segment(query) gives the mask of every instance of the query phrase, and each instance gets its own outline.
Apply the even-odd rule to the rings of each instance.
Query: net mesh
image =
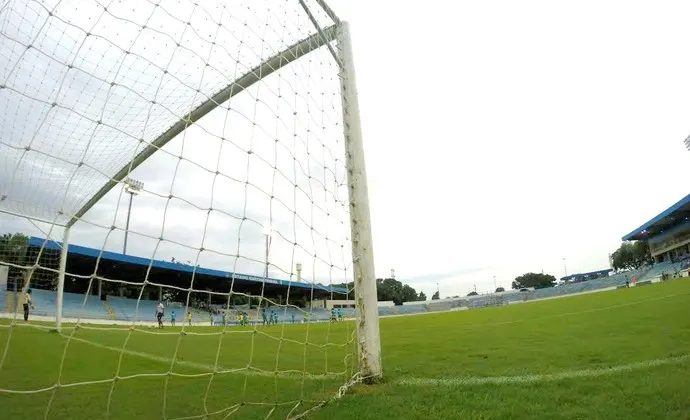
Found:
[[[291,0],[213,1],[39,1],[0,1],[0,235],[1,292],[0,323],[0,405],[19,418],[281,418],[298,416],[341,394],[357,379],[354,332],[352,304],[332,312],[325,301],[351,298],[352,264],[338,60],[333,55],[337,42],[322,43],[335,23],[317,2]],[[49,334],[56,312],[58,272],[66,225],[70,233],[64,283],[63,328],[58,334]],[[21,317],[27,289],[32,290],[29,323]],[[163,303],[162,329],[157,322],[158,302]],[[232,85],[231,98],[217,99]],[[271,61],[287,48],[292,54]]]

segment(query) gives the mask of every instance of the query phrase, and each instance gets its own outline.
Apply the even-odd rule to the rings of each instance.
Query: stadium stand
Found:
[[[675,263],[690,257],[690,195],[688,195],[633,231],[623,237],[623,241],[644,241],[648,243],[651,255],[656,263],[667,262]]]
[[[655,259],[659,262],[636,270],[614,273],[608,270],[571,276],[570,281],[555,287],[524,291],[512,290],[500,293],[421,302],[408,302],[401,306],[379,306],[379,316],[407,315],[459,309],[471,309],[512,304],[532,300],[556,297],[611,288],[626,287],[626,282],[635,285],[680,276],[690,265],[690,259],[685,251],[690,250],[690,232],[685,243],[685,225],[690,230],[690,223],[687,216],[678,225],[673,222],[681,213],[690,215],[690,195],[668,210],[624,238],[657,241]],[[157,302],[148,295],[139,300],[129,297],[108,295],[103,301],[96,295],[87,295],[70,290],[64,293],[63,316],[70,318],[129,321],[153,321]],[[275,312],[279,323],[302,322],[306,319],[312,322],[330,321],[330,310],[323,308],[296,308],[292,306],[269,306],[267,310]],[[32,287],[35,310],[33,314],[54,317],[56,309],[56,292],[42,289],[40,284]],[[214,325],[223,325],[225,304],[211,303],[202,309],[190,308],[193,322],[207,322],[211,320]],[[238,324],[237,316],[240,311],[248,314],[248,324],[262,324],[262,317],[256,308],[246,304],[231,306],[225,320],[229,325]],[[140,263],[137,258],[113,253],[103,253],[100,269],[112,270],[107,261],[116,261],[121,269],[134,270]],[[69,249],[73,265],[89,268],[98,251],[87,248],[74,246]],[[0,312],[14,312],[17,297],[6,289],[10,287],[9,282],[6,287],[0,287]],[[277,295],[289,285],[294,289],[314,287],[307,284],[268,279]],[[166,302],[166,322],[172,311],[176,312],[178,322],[185,320],[185,307],[182,303]],[[197,269],[198,276],[207,275],[209,281],[226,279],[230,273],[204,269]],[[261,283],[263,278],[241,275],[236,275],[240,279],[237,283],[249,289]],[[159,271],[172,270],[189,271],[188,267],[157,261],[155,265]],[[343,308],[342,312],[344,319],[357,316],[354,308]],[[29,245],[35,247],[43,244],[44,239],[32,238]],[[322,286],[316,286],[323,288],[323,292],[346,291]],[[668,251],[665,244],[672,244],[673,249]],[[667,237],[669,233],[663,229],[670,229],[672,240]]]
[[[676,276],[683,270],[687,270],[690,263],[687,259],[676,262],[666,261],[636,270],[618,273],[610,276],[552,287],[527,291],[509,291],[501,293],[422,302],[410,302],[402,306],[383,306],[379,308],[379,316],[408,315],[465,308],[471,309],[512,304],[531,300],[550,298],[610,288],[623,287],[635,279],[638,284],[659,279],[665,274]],[[103,302],[96,296],[64,292],[64,316],[70,318],[134,321],[153,321],[157,301],[148,299],[139,300],[124,297],[110,296]],[[280,323],[303,322],[306,313],[310,322],[330,321],[330,310],[323,308],[297,308],[290,306],[268,306],[267,311],[274,311]],[[56,292],[47,290],[33,289],[32,297],[36,308],[34,315],[55,316]],[[246,304],[231,307],[226,320],[229,325],[237,324],[237,313],[241,311],[248,313],[249,324],[262,324],[262,317],[255,307],[251,309]],[[193,322],[213,320],[214,325],[222,325],[223,317],[220,311],[226,308],[218,304],[211,306],[215,314],[190,307]],[[178,323],[184,320],[185,308],[181,303],[167,302],[166,307],[166,321],[169,321],[170,311],[176,311]],[[0,308],[0,312],[11,312],[13,306],[11,302],[12,294],[0,287],[0,302],[5,306]],[[352,318],[356,316],[356,310],[352,308],[343,308],[343,318]]]
[[[163,287],[149,287],[141,293],[136,286],[131,290],[102,287],[109,278],[125,278],[131,281],[139,281],[148,276],[149,281],[181,288],[188,288],[193,274],[197,288],[216,291],[217,295],[195,296],[190,308],[193,322],[212,322],[222,324],[224,304],[218,304],[226,298],[221,293],[228,293],[231,278],[236,291],[252,296],[260,295],[277,302],[281,298],[299,301],[312,296],[316,299],[346,293],[348,289],[305,282],[279,279],[229,272],[159,260],[153,260],[85,247],[74,244],[69,247],[67,263],[69,272],[82,277],[66,279],[64,295],[63,316],[67,318],[95,319],[123,321],[154,321],[155,306],[163,296]],[[54,317],[56,312],[55,271],[32,276],[30,285],[35,307],[34,315]],[[61,243],[30,236],[26,253],[41,259],[39,265],[56,269]],[[17,286],[16,282],[2,283],[0,299],[0,313],[11,313],[16,310],[17,294],[8,291]],[[250,322],[262,322],[256,310],[245,306],[236,308],[225,318],[230,322],[235,321],[239,310],[246,311]],[[175,310],[178,322],[184,320],[186,309],[182,303],[166,301],[166,320],[169,320],[170,312]],[[303,320],[303,315],[292,309],[285,310],[282,306],[275,312],[280,322],[292,322],[293,318]],[[311,317],[314,321],[331,319],[328,310],[315,310]],[[82,281],[95,273],[99,276],[99,281]]]
[[[64,293],[63,300],[63,312],[66,317],[74,318],[93,319],[109,319],[108,313],[103,302],[99,300],[97,296],[87,296],[82,294],[70,293]],[[55,316],[56,308],[56,292],[52,291],[37,289],[32,289],[32,299],[35,307],[34,314],[44,316]]]
[[[113,308],[115,315],[114,319],[126,321],[153,321],[155,318],[155,309],[158,301],[154,300],[144,299],[139,300],[120,297],[108,296],[107,301]],[[166,319],[169,319],[171,312],[176,312],[178,322],[185,319],[185,306],[179,303],[167,303],[165,309]],[[209,320],[209,312],[201,311],[194,308],[190,308],[193,322]]]

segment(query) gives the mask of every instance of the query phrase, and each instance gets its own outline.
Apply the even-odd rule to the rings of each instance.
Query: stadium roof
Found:
[[[623,241],[636,240],[643,240],[648,239],[679,223],[679,222],[690,219],[690,195],[688,195],[652,219],[623,237]]]
[[[163,261],[161,260],[151,260],[146,258],[128,255],[71,244],[67,253],[96,258],[100,257],[103,259],[124,263],[144,266],[148,267],[150,263],[152,267],[190,273],[194,271],[194,266]],[[195,273],[214,277],[231,278],[234,276],[235,279],[277,285],[319,290],[337,293],[347,293],[349,289],[342,287],[333,287],[316,284],[269,278],[258,276],[236,273],[200,267],[196,267]],[[58,250],[62,248],[61,243],[54,241],[46,241],[46,238],[32,237],[29,238],[29,246],[41,247],[45,243],[45,249]]]

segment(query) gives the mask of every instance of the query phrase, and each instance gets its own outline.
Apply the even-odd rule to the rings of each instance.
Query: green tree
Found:
[[[405,285],[396,279],[390,278],[382,279],[376,279],[377,291],[377,300],[382,301],[392,301],[397,305],[402,305],[403,302],[408,302],[427,299],[425,295],[423,299],[420,298],[415,289],[408,285]],[[347,299],[354,300],[354,282],[344,284],[334,284],[335,287],[346,287],[349,291]],[[341,300],[346,298],[342,295]]]
[[[548,287],[552,286],[556,283],[556,279],[553,275],[538,273],[534,273],[530,272],[516,278],[512,283],[512,289],[518,289],[532,287],[538,288],[543,287]]]
[[[408,285],[404,285],[402,289],[402,294],[400,304],[404,302],[410,302],[417,301],[418,299],[418,295],[415,289]]]
[[[27,236],[19,233],[11,234],[7,233],[0,236],[0,261],[6,262],[12,264],[22,265],[28,247],[29,239]]]
[[[433,300],[437,300],[441,298],[440,297],[439,291],[438,291],[433,294],[431,299]]]
[[[348,291],[347,296],[340,294],[335,295],[336,300],[337,299],[342,299],[353,300],[355,299],[354,286],[354,282],[350,282],[348,283],[334,284],[331,286],[335,287],[346,288]]]
[[[408,285],[404,285],[398,280],[391,278],[384,279],[377,279],[377,299],[380,301],[392,301],[397,305],[402,305],[403,302],[415,301],[419,299],[419,298],[415,289]]]
[[[479,294],[475,291],[472,291],[468,293],[467,296],[475,296]]]
[[[652,259],[648,244],[646,241],[637,241],[633,242],[624,242],[612,255],[612,263],[614,270],[626,270],[639,268],[646,263],[650,263]]]
[[[425,301],[427,300],[427,296],[425,295],[423,291],[420,291],[419,295],[417,300],[420,301]]]
[[[29,242],[29,238],[25,235],[18,233],[13,234],[7,233],[0,236],[0,261],[5,263],[19,265],[24,265],[25,263]],[[17,282],[17,288],[22,287],[23,281],[22,269],[10,265],[8,272],[8,283]]]
[[[498,293],[505,292],[505,289],[502,287],[498,287],[497,289],[496,287],[495,293]]]

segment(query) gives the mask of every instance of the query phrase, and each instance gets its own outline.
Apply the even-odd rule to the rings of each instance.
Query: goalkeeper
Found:
[[[162,321],[164,314],[164,306],[162,302],[159,302],[156,308],[156,312],[155,315],[158,322],[158,326],[159,328],[163,328],[163,321]]]
[[[31,306],[31,310],[34,310],[34,306],[32,302],[31,295],[32,291],[29,287],[26,292],[24,296],[23,311],[24,309],[24,321],[28,323],[29,313],[29,309]]]

